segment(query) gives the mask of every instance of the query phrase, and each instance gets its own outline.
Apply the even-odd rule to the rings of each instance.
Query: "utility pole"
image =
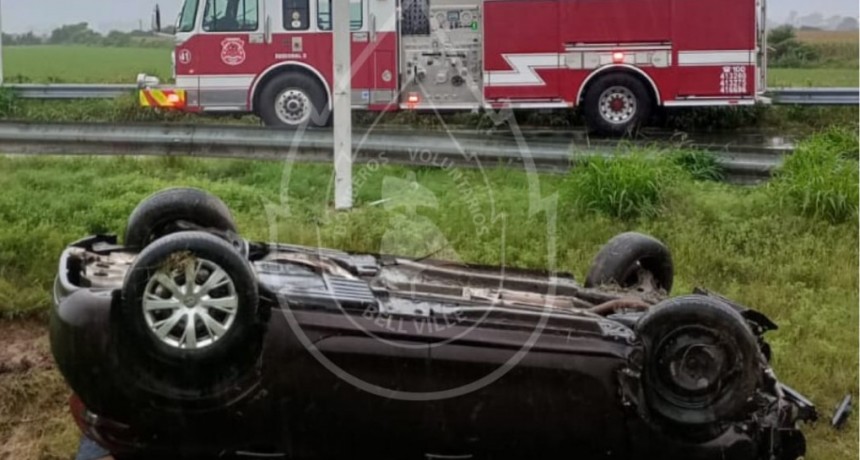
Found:
[[[3,83],[3,77],[4,73],[3,68],[3,54],[2,49],[3,45],[2,40],[2,0],[0,0],[0,85],[4,84]]]
[[[331,0],[334,74],[333,83],[333,125],[335,184],[335,210],[349,210],[353,207],[352,154],[351,93],[351,49],[350,0]]]

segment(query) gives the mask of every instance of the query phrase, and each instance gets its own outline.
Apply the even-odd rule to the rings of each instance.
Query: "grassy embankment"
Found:
[[[532,212],[528,176],[515,170],[462,170],[460,178],[438,168],[356,167],[356,209],[348,213],[331,213],[329,203],[331,168],[321,165],[295,165],[286,186],[281,163],[175,159],[87,158],[0,158],[0,312],[0,325],[21,324],[21,316],[44,321],[59,253],[67,243],[92,232],[122,232],[128,214],[141,198],[163,187],[182,185],[201,187],[221,196],[232,208],[245,237],[327,246],[360,251],[379,251],[386,232],[405,234],[424,232],[421,222],[432,221],[463,261],[542,268],[553,264],[582,278],[599,246],[617,232],[635,230],[653,234],[672,247],[677,271],[676,294],[701,284],[765,312],[782,327],[769,335],[779,377],[811,397],[822,411],[823,421],[809,430],[810,460],[835,460],[857,456],[857,417],[853,417],[844,431],[836,432],[826,422],[833,407],[847,392],[858,396],[858,319],[857,134],[830,131],[803,144],[777,180],[759,187],[741,188],[705,180],[720,175],[711,157],[702,154],[676,153],[655,161],[633,152],[613,160],[595,160],[565,176],[538,175],[537,198],[559,197],[551,212]],[[36,366],[17,373],[0,373],[0,442],[16,458],[68,458],[74,446],[75,432],[63,406],[64,387],[55,370]],[[386,178],[408,179],[411,173],[438,201],[410,201],[403,189],[386,187]],[[494,224],[484,231],[476,223],[478,213]],[[371,204],[383,198],[394,199],[379,205]]]

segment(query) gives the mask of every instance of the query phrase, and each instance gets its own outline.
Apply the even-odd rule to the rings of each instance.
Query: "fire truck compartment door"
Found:
[[[476,0],[414,0],[405,4],[401,13],[401,73],[404,79],[402,95],[407,98],[416,98],[415,108],[446,107],[470,108],[479,106],[482,95],[482,61],[481,56],[483,25],[481,2]]]
[[[539,100],[557,98],[560,79],[564,73],[560,70],[562,43],[559,37],[558,0],[536,0],[528,3],[528,11],[522,11],[526,2],[493,1],[484,3],[484,92],[486,99]]]
[[[718,3],[719,7],[704,8],[695,0],[672,0],[673,43],[677,50],[678,82],[678,95],[682,97],[743,97],[753,95],[756,87],[757,33],[755,0],[732,0]]]

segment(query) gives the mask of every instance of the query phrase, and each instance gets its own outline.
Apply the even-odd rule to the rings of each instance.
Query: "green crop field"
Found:
[[[768,71],[768,84],[770,88],[783,87],[858,87],[858,79],[860,75],[857,68],[849,69],[821,69],[817,68],[807,69],[796,69],[770,68]]]
[[[47,46],[16,46],[3,48],[4,70],[6,82],[57,82],[80,83],[134,83],[138,73],[147,73],[167,80],[171,75],[171,65],[170,50],[161,48],[115,48],[88,46],[45,45]]]
[[[0,157],[0,314],[0,333],[4,340],[44,357],[0,374],[0,457],[21,459],[70,458],[76,442],[75,429],[63,402],[68,391],[49,360],[44,325],[58,256],[66,244],[92,232],[122,232],[128,215],[140,199],[167,186],[197,186],[221,196],[231,207],[243,234],[249,238],[377,252],[390,231],[418,244],[399,248],[406,255],[421,256],[427,221],[448,240],[449,248],[465,262],[570,270],[581,280],[600,245],[616,233],[632,230],[653,234],[671,246],[676,268],[675,294],[687,293],[695,286],[706,286],[766,313],[781,326],[767,337],[774,350],[776,372],[782,380],[809,396],[821,410],[822,422],[807,428],[811,460],[857,458],[858,418],[853,416],[842,432],[828,426],[829,414],[845,394],[858,395],[858,316],[857,135],[852,131],[832,130],[801,144],[777,178],[765,186],[740,187],[709,181],[721,175],[718,163],[708,154],[687,151],[667,152],[657,159],[635,149],[613,159],[593,159],[566,175],[528,175],[512,169],[458,170],[361,165],[355,168],[356,209],[345,214],[330,211],[331,168],[326,165],[287,165],[275,162],[224,160],[112,158]],[[482,212],[490,226],[480,227],[475,214]],[[15,330],[30,337],[14,341]],[[536,212],[533,206],[556,205]]]

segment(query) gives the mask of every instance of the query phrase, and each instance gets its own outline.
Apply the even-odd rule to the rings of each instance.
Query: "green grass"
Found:
[[[660,152],[634,151],[621,156],[609,157],[593,157],[579,163],[578,169],[571,174],[569,183],[563,189],[566,200],[581,210],[604,214],[615,218],[626,219],[642,216],[653,216],[662,211],[682,171],[668,156],[653,157]]]
[[[772,68],[768,69],[768,86],[772,88],[785,87],[850,87],[854,88],[858,87],[858,79],[860,75],[856,66],[850,69],[838,68],[789,69],[781,68]]]
[[[858,192],[857,136],[837,129],[817,135],[799,147],[795,154],[787,158],[775,181],[771,185],[781,204],[793,208],[800,213],[829,220],[833,222],[841,222],[851,219],[856,220],[856,211],[859,197]]]
[[[574,170],[570,176],[543,175],[530,177],[514,170],[448,170],[383,166],[355,167],[356,209],[345,213],[331,212],[331,168],[325,165],[294,165],[285,181],[285,165],[279,163],[180,159],[0,157],[0,303],[0,318],[43,313],[50,305],[50,290],[60,252],[71,241],[94,232],[123,232],[127,216],[140,199],[166,186],[200,186],[220,196],[231,206],[245,237],[374,252],[399,252],[416,256],[427,256],[428,243],[448,242],[447,252],[467,262],[569,270],[582,279],[601,244],[617,233],[630,230],[646,232],[664,240],[672,249],[676,266],[676,294],[687,292],[701,284],[764,312],[782,327],[767,337],[773,347],[778,376],[816,401],[825,419],[845,393],[858,394],[858,236],[856,200],[847,211],[848,219],[829,219],[827,215],[781,204],[779,186],[735,187],[710,181],[693,181],[666,162],[648,163],[636,152],[627,159]],[[835,460],[857,456],[858,420],[853,416],[844,431],[833,431],[825,421],[808,430],[811,460]],[[815,157],[819,151],[840,151],[839,160],[857,169],[856,135],[826,133],[801,146],[797,155]],[[615,205],[592,207],[578,197],[589,194],[594,201],[614,189],[624,189],[629,197],[645,196],[644,213],[615,213]],[[811,193],[828,184],[798,179],[792,186]],[[653,200],[648,176],[669,177]],[[694,165],[707,164],[706,160],[686,161]],[[55,442],[67,445],[66,437]]]
[[[44,46],[15,46],[3,48],[5,80],[9,82],[26,82],[109,83],[134,83],[138,73],[148,73],[167,81],[171,76],[170,50],[161,48],[119,48],[61,45],[46,45]]]

